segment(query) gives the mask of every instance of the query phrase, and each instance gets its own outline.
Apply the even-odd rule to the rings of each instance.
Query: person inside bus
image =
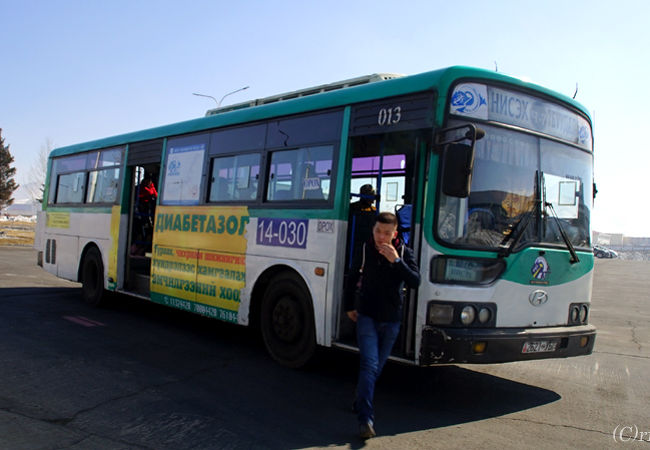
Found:
[[[374,189],[371,184],[366,184],[361,186],[359,194],[359,200],[350,204],[350,213],[354,214],[362,212],[372,212],[377,211],[374,205],[376,194]]]
[[[158,194],[152,179],[153,178],[151,174],[147,172],[138,187],[138,204],[140,213],[149,215],[149,217],[153,216],[156,201]]]
[[[139,252],[135,253],[142,253],[143,246],[146,253],[151,250],[151,243],[153,235],[153,226],[156,202],[158,194],[153,181],[153,177],[151,173],[146,173],[140,184],[137,188],[138,201],[137,206],[137,219],[138,229],[134,235],[141,237],[137,242]]]
[[[348,238],[348,242],[352,250],[349,254],[348,266],[358,256],[363,243],[369,239],[372,233],[372,228],[376,215],[376,209],[373,204],[376,198],[374,187],[368,183],[360,187],[359,196],[359,200],[350,204],[349,217]]]
[[[390,212],[382,212],[377,216],[370,238],[364,245],[359,259],[355,260],[346,286],[345,309],[349,318],[356,323],[360,362],[356,395],[354,406],[359,422],[359,436],[364,439],[375,436],[373,401],[375,384],[389,356],[399,333],[402,315],[404,284],[415,289],[420,283],[420,274],[412,250],[396,240],[398,224],[397,217]]]

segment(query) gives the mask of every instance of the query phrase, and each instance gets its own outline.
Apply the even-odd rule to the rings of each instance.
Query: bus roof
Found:
[[[580,111],[591,121],[588,111],[579,103],[568,97],[535,84],[495,72],[482,69],[460,66],[446,68],[414,75],[393,78],[346,87],[328,91],[319,91],[310,95],[294,96],[289,99],[283,99],[260,105],[250,104],[232,110],[185,121],[58,148],[51,152],[50,157],[57,157],[86,151],[123,145],[130,143],[203,131],[215,128],[258,121],[278,116],[284,116],[331,108],[389,97],[436,89],[445,95],[453,83],[460,79],[502,82],[532,90],[551,97]],[[316,87],[293,92],[295,93],[313,91]],[[444,108],[445,102],[438,102],[438,106]],[[268,98],[281,97],[285,94]]]
[[[374,82],[387,80],[405,76],[404,74],[384,73],[375,73],[375,74],[357,77],[340,81],[302,89],[281,94],[279,94],[263,98],[215,108],[208,110],[205,115],[209,116],[239,109],[268,104],[325,92],[352,87]]]

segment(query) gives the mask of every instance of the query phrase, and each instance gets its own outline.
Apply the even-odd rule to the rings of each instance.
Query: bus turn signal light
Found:
[[[483,341],[477,341],[479,342],[474,342],[472,345],[472,352],[475,354],[482,354],[486,351],[487,343]]]

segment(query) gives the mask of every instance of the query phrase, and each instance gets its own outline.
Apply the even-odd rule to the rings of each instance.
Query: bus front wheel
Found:
[[[285,274],[277,277],[272,280],[262,299],[260,322],[262,336],[267,350],[274,360],[287,367],[297,368],[306,364],[313,355],[316,347],[314,322],[309,293],[301,279],[291,274]]]
[[[86,253],[83,260],[81,273],[82,293],[82,298],[85,303],[94,306],[98,306],[102,304],[105,295],[104,290],[104,269],[100,251],[95,247],[91,247]]]

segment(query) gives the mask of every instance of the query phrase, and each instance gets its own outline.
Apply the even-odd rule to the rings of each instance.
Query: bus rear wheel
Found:
[[[316,346],[314,321],[309,292],[303,282],[297,276],[290,274],[285,274],[277,277],[272,280],[262,299],[260,322],[262,336],[267,350],[274,360],[287,367],[297,368],[306,364],[314,354]]]
[[[98,306],[102,304],[105,298],[104,285],[104,269],[100,251],[95,247],[91,247],[86,253],[83,259],[81,273],[82,293],[82,298],[85,303],[94,306]]]

